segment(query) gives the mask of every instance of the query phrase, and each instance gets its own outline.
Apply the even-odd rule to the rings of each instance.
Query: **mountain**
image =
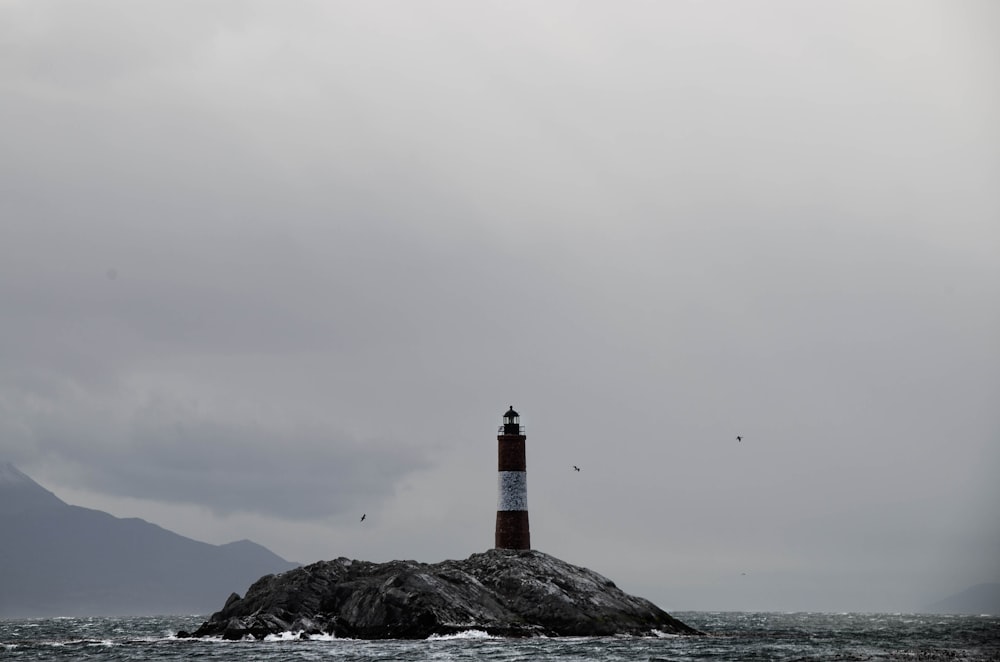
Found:
[[[215,609],[219,595],[242,589],[263,575],[298,567],[257,544],[246,540],[222,545],[213,545],[187,538],[137,518],[121,519],[100,511],[67,504],[9,463],[0,463],[0,618],[95,615],[202,614]]]
[[[1000,615],[1000,583],[983,583],[968,588],[958,593],[921,608],[921,613],[972,614],[981,614]]]

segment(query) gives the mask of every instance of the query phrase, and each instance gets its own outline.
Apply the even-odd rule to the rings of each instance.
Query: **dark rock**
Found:
[[[234,603],[238,602],[241,598],[237,593],[233,592],[229,597],[224,605],[224,609],[230,609]]]
[[[277,575],[266,575],[253,584],[242,599],[237,595],[230,596],[222,610],[214,614],[193,633],[194,637],[217,636],[227,639],[259,638],[283,632],[298,632],[306,636],[322,634],[361,639],[417,639],[475,629],[499,636],[582,636],[682,634],[701,634],[644,599],[626,594],[605,577],[534,550],[493,550],[461,560],[449,560],[434,565],[402,560],[379,564],[342,558],[319,562]]]

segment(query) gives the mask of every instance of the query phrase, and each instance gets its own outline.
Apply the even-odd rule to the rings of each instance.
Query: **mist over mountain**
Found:
[[[925,606],[920,610],[925,613],[962,614],[981,614],[1000,615],[1000,583],[982,583],[965,589],[955,594]]]
[[[9,463],[0,463],[0,618],[10,618],[67,615],[132,615],[189,613],[194,614],[209,613],[218,608],[220,596],[242,591],[260,576],[297,567],[249,539],[218,546],[196,541],[137,518],[118,518],[101,511],[69,505]]]

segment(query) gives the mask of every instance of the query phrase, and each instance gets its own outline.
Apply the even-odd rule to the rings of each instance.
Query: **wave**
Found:
[[[497,639],[498,637],[493,636],[482,630],[471,629],[462,631],[457,633],[444,635],[431,635],[425,640],[430,641],[456,640],[487,639]]]
[[[297,641],[305,639],[312,641],[334,641],[339,639],[333,635],[327,634],[304,634],[304,631],[285,631],[280,633],[268,635],[264,637],[263,641],[267,642],[286,641]]]

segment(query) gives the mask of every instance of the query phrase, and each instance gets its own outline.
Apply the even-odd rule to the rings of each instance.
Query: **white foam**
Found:
[[[432,635],[427,638],[427,641],[459,640],[480,639],[495,639],[498,637],[495,637],[482,630],[471,629],[448,635]]]
[[[336,641],[339,639],[335,635],[329,634],[309,634],[308,637],[310,641]]]
[[[287,631],[275,634],[269,634],[264,637],[263,641],[267,642],[282,641],[293,641],[299,639],[299,633]]]
[[[279,633],[266,635],[263,641],[268,642],[297,641],[302,639],[303,631],[286,631]],[[337,637],[327,634],[307,634],[306,637],[311,641],[336,641]]]

